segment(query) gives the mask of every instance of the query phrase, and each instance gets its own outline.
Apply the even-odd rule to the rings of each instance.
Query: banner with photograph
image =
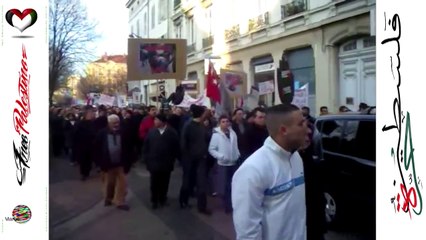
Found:
[[[247,94],[246,93],[247,74],[244,72],[235,71],[227,69],[220,69],[220,83],[223,84],[226,89],[226,90],[230,97],[234,98],[238,98],[243,96]]]
[[[274,80],[269,80],[271,81],[260,82],[258,83],[259,93],[261,95],[269,94],[274,92],[275,90]]]
[[[309,97],[309,84],[307,83],[300,88],[295,90],[294,93],[292,104],[293,104],[301,108],[305,106],[309,106],[309,101],[308,103]]]
[[[0,180],[2,188],[0,211],[1,222],[0,239],[30,238],[35,239],[48,239],[49,191],[49,124],[47,100],[49,93],[48,58],[49,45],[48,28],[49,3],[47,0],[31,1],[0,1],[2,12],[1,20],[0,55],[2,70],[2,92],[0,99],[2,105],[0,117],[1,139],[2,148],[1,152],[2,160],[0,164]]]
[[[127,77],[128,81],[159,79],[184,79],[186,74],[186,39],[146,39],[137,38],[128,40]]]
[[[250,111],[257,107],[258,107],[259,99],[259,92],[257,87],[252,86],[250,94],[247,95],[243,97],[243,109],[246,111]]]

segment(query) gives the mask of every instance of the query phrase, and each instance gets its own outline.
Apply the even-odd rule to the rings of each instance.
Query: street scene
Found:
[[[122,212],[113,208],[105,208],[102,196],[100,176],[96,174],[86,182],[82,183],[76,166],[70,166],[68,161],[61,157],[50,162],[50,239],[55,240],[69,239],[74,240],[88,240],[102,238],[106,240],[127,239],[175,239],[190,240],[203,239],[222,240],[235,239],[235,233],[233,228],[232,217],[220,210],[220,203],[212,196],[209,200],[215,213],[209,217],[201,215],[194,209],[187,211],[180,209],[178,202],[178,198],[181,180],[181,170],[177,169],[172,175],[171,184],[169,191],[170,206],[156,211],[151,209],[149,197],[149,174],[141,164],[129,176],[130,193],[127,200],[132,207],[130,212]],[[352,240],[375,239],[363,223],[363,221],[353,223],[352,229],[337,231],[330,231],[324,235],[326,240]]]
[[[50,8],[49,129],[50,169],[49,216],[50,238],[59,240],[124,239],[237,239],[350,240],[375,239],[376,202],[376,73],[375,0],[254,0],[250,1],[190,0],[132,0],[110,3],[86,0],[51,0]],[[103,11],[98,10],[100,3],[105,7]]]

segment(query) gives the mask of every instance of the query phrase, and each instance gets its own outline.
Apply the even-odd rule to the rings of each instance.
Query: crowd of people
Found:
[[[289,236],[289,239],[304,239],[307,230],[308,239],[322,239],[326,230],[324,208],[325,204],[320,177],[314,160],[311,142],[313,136],[315,118],[311,116],[308,106],[300,109],[292,105],[279,105],[268,108],[259,107],[250,112],[238,108],[228,115],[215,116],[214,110],[202,106],[192,105],[189,109],[174,107],[169,111],[160,111],[154,106],[132,109],[100,106],[97,108],[89,106],[66,108],[52,107],[50,113],[51,150],[54,157],[65,155],[69,157],[70,164],[79,166],[82,182],[88,178],[95,167],[102,172],[103,189],[105,194],[105,206],[115,205],[121,210],[130,210],[129,205],[125,201],[127,190],[126,176],[138,160],[143,162],[150,174],[151,203],[154,210],[169,205],[167,197],[171,173],[177,165],[182,168],[182,182],[179,198],[179,204],[182,209],[190,208],[190,196],[196,197],[198,212],[211,216],[212,212],[208,205],[207,196],[220,196],[223,202],[223,210],[228,214],[233,214],[237,239],[283,239],[277,236]]]

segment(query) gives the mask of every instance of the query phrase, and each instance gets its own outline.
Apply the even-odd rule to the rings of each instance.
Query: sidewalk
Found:
[[[84,182],[80,180],[79,168],[78,165],[74,166],[71,166],[65,157],[52,159],[51,162],[49,172],[49,197],[50,205],[49,224],[50,228],[61,224],[74,217],[75,217],[91,208],[102,200],[101,181],[100,176],[97,172],[92,170],[91,177]]]
[[[177,240],[176,236],[170,228],[163,223],[159,217],[154,214],[135,197],[133,191],[129,190],[128,198],[131,209],[129,212],[118,210],[113,207],[103,207],[102,201],[89,210],[75,218],[65,224],[50,230],[50,238],[53,240],[74,240],[95,239],[100,238],[104,240],[109,240],[126,239],[130,240],[134,239],[171,240]]]

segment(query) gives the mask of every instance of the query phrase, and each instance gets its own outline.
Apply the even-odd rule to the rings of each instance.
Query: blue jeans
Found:
[[[223,199],[224,207],[226,211],[230,211],[232,210],[231,187],[233,174],[234,174],[237,168],[237,165],[231,166],[222,166],[218,165],[217,168],[217,189],[219,194]]]

